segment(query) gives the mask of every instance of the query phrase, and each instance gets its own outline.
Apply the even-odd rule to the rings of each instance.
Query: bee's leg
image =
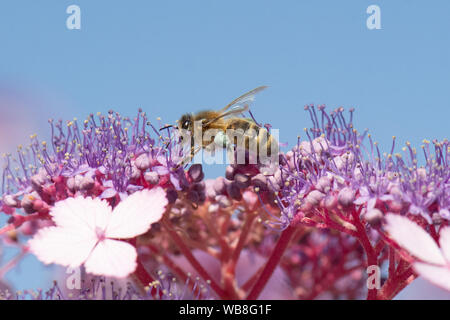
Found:
[[[192,160],[197,153],[202,149],[202,147],[198,147],[192,146],[190,152],[189,156],[185,157],[182,161],[180,165],[185,165],[192,161]]]

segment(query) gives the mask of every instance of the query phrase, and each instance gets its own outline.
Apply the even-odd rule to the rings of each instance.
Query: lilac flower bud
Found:
[[[356,181],[362,180],[361,179],[363,176],[362,172],[360,168],[361,167],[356,167],[354,170],[353,174]]]
[[[193,184],[190,189],[195,191],[200,195],[205,193],[206,185],[204,181],[201,181],[201,182]]]
[[[74,192],[76,191],[75,182],[75,178],[73,177],[69,177],[71,178],[68,178],[66,183],[67,187],[70,191]]]
[[[215,199],[217,203],[218,203],[221,208],[226,208],[230,206],[231,206],[231,201],[226,196],[222,195],[217,195]]]
[[[278,185],[281,185],[282,181],[282,174],[281,170],[277,170],[276,172],[275,170],[274,176],[273,176],[275,180]],[[283,176],[283,178],[287,178],[287,176]]]
[[[315,206],[319,205],[320,201],[325,197],[325,194],[317,190],[314,190],[310,192],[305,199],[306,202],[313,206]]]
[[[346,187],[341,190],[340,191],[338,195],[338,201],[343,207],[347,207],[353,204],[353,202],[355,199],[355,191],[352,189],[348,187]]]
[[[338,203],[337,197],[334,195],[329,195],[324,198],[324,206],[329,210],[336,208],[336,207]]]
[[[289,160],[293,158],[294,156],[294,152],[290,150],[290,151],[287,152],[286,155],[287,160]],[[297,149],[296,146],[293,148]]]
[[[29,214],[34,213],[35,211],[33,207],[33,203],[36,199],[33,195],[29,194],[25,194],[27,195],[24,195],[21,202],[21,206],[26,213]]]
[[[12,207],[16,207],[18,204],[17,200],[11,195],[6,195],[3,197],[3,201],[7,206]]]
[[[259,169],[259,170],[262,174],[267,176],[270,175],[274,175],[276,171],[279,171],[279,167],[277,166],[273,166],[273,165],[271,166],[261,166]]]
[[[269,176],[268,178],[268,182],[267,186],[274,190],[274,191],[278,191],[280,188],[282,184],[281,181],[281,179],[277,179],[277,177],[273,176]]]
[[[193,203],[198,204],[199,202],[199,198],[200,198],[198,193],[194,190],[189,190],[188,195],[187,193],[187,198]]]
[[[141,175],[141,171],[137,168],[135,164],[132,164],[131,168],[131,172],[130,177],[131,179],[135,180],[139,179]]]
[[[373,208],[365,213],[363,216],[364,220],[368,222],[372,227],[378,227],[380,224],[383,218],[383,214],[379,209]]]
[[[340,156],[336,156],[334,159],[334,162],[336,166],[339,170],[341,170],[346,167],[346,166],[351,165],[354,160],[354,154],[350,152],[347,152]]]
[[[214,186],[215,180],[209,179],[204,181],[205,183],[205,196],[211,199],[212,199],[215,197],[216,193],[215,189],[214,191]]]
[[[311,143],[308,141],[302,141],[299,146],[299,150],[302,156],[309,156],[311,153]]]
[[[317,137],[319,138],[314,139],[312,143],[313,148],[315,152],[316,153],[320,155],[324,152],[328,151],[328,147],[329,143],[326,139],[322,137]]]
[[[247,188],[250,184],[250,178],[246,175],[238,173],[234,177],[234,182],[238,188],[243,189]]]
[[[223,177],[219,177],[215,179],[213,187],[216,193],[219,194],[224,194],[226,190],[226,185],[225,180]]]
[[[75,177],[71,177],[68,179],[66,184],[69,190],[73,191],[71,192],[76,192],[76,191],[81,189],[80,186],[84,178],[84,177],[80,175],[76,175]]]
[[[322,176],[315,185],[316,189],[320,190],[322,192],[326,193],[330,190],[331,186],[331,182],[332,178],[328,176]]]
[[[150,184],[155,185],[159,183],[159,178],[160,180],[158,173],[152,171],[150,172],[145,172],[144,177],[145,181]]]
[[[39,170],[39,173],[31,177],[31,184],[34,190],[39,191],[43,190],[42,189],[42,186],[45,184],[47,176],[45,170]]]
[[[204,192],[200,193],[199,194],[199,203],[204,203],[206,199],[206,193]]]
[[[242,198],[241,190],[237,184],[235,183],[230,183],[227,187],[227,192],[230,197],[235,200],[240,201]]]
[[[251,183],[255,188],[259,188],[261,191],[265,191],[268,189],[267,186],[267,178],[262,174],[257,174],[257,175],[251,178]]]
[[[94,187],[95,183],[94,179],[88,176],[85,176],[81,181],[79,186],[80,190],[84,190],[86,191],[90,190]]]
[[[47,203],[39,199],[36,199],[33,203],[33,208],[35,212],[47,213],[49,211],[49,207]]]
[[[135,161],[135,166],[139,169],[143,171],[147,170],[150,167],[151,163],[149,158],[147,154],[142,154],[136,158]]]
[[[235,170],[235,168],[234,168],[230,165],[226,167],[225,175],[226,179],[231,180],[235,179],[234,178]]]
[[[192,165],[191,165],[188,171],[188,175],[189,175],[193,182],[197,182],[201,181],[204,177],[204,174],[202,170],[202,165],[200,164],[194,164]]]
[[[169,203],[172,204],[177,200],[178,196],[178,195],[177,191],[173,189],[170,189],[166,191],[166,196],[168,200]]]

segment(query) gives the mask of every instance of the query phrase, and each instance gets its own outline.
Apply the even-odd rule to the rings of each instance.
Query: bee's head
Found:
[[[191,131],[193,127],[193,115],[191,114],[184,114],[178,121],[178,127],[181,129],[185,130],[189,130]]]
[[[177,121],[177,125],[179,130],[180,138],[180,142],[182,143],[186,143],[192,139],[193,133],[194,122],[194,118],[192,114],[185,114],[178,120]]]

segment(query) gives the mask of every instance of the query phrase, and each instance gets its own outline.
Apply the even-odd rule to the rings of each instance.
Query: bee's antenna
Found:
[[[172,125],[167,125],[163,127],[158,130],[161,131],[165,129],[172,128],[170,127],[176,128],[178,128]]]

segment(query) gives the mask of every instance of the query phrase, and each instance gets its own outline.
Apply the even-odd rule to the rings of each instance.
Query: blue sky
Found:
[[[259,122],[268,122],[280,130],[280,140],[292,145],[304,127],[309,126],[309,118],[303,109],[304,104],[326,104],[330,110],[339,106],[356,108],[355,124],[358,129],[368,128],[382,147],[388,147],[394,134],[401,144],[408,140],[418,147],[423,139],[448,138],[448,124],[450,116],[450,18],[450,2],[445,0],[426,1],[422,0],[371,1],[359,0],[333,1],[200,0],[186,1],[115,1],[96,0],[50,1],[3,0],[0,5],[0,113],[3,123],[20,124],[26,120],[30,125],[21,131],[24,143],[31,132],[47,135],[47,118],[85,118],[88,113],[112,109],[131,116],[141,107],[154,119],[159,116],[166,122],[174,122],[183,112],[211,108],[220,108],[239,95],[259,85],[269,85],[270,89],[258,95],[253,111]],[[81,7],[81,30],[67,30],[66,25],[66,8],[73,3]],[[369,30],[366,26],[366,8],[373,3],[381,7],[381,30]],[[42,279],[36,276],[33,281],[23,276],[30,267],[38,264],[29,257],[22,267],[22,273],[8,275],[20,286],[38,285]],[[208,168],[208,176],[220,174],[218,169]]]

